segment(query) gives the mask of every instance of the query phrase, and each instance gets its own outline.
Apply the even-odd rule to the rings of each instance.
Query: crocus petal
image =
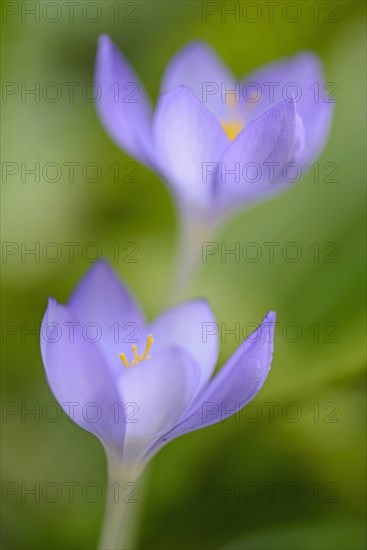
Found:
[[[112,369],[118,374],[123,367],[119,356],[121,352],[131,354],[131,343],[138,342],[144,328],[145,321],[139,308],[127,290],[109,266],[105,261],[99,261],[92,266],[71,295],[68,305],[75,318],[80,324],[86,336],[91,339],[96,338],[101,352]]]
[[[218,355],[218,329],[215,319],[208,303],[204,300],[193,300],[172,308],[164,313],[153,322],[149,329],[154,337],[154,354],[158,353],[165,348],[170,347],[177,347],[186,351],[201,368],[201,374],[200,383],[198,389],[209,380],[214,370]]]
[[[153,454],[165,443],[185,433],[202,428],[225,419],[238,411],[254,398],[266,380],[271,364],[273,349],[275,318],[275,312],[270,312],[255,332],[246,339],[200,395],[196,398],[182,421],[172,430],[163,437],[148,451]]]
[[[95,77],[98,93],[96,104],[98,113],[105,128],[117,145],[142,162],[150,165],[152,157],[151,142],[151,108],[143,87],[140,81],[121,53],[108,36],[102,35],[99,41],[96,63]]]
[[[242,206],[246,202],[260,198],[264,194],[271,194],[299,177],[298,165],[293,167],[290,163],[297,163],[303,149],[303,129],[301,120],[296,111],[296,105],[293,101],[284,100],[257,119],[248,124],[233,141],[224,154],[218,167],[215,183],[216,202],[218,209],[224,209],[229,206],[236,207]]]
[[[222,101],[222,96],[225,90],[235,90],[235,78],[209,45],[198,41],[189,44],[178,52],[172,59],[168,65],[162,80],[161,92],[168,92],[179,86],[187,86],[195,95],[219,119],[226,118],[227,112],[227,107],[225,101]]]
[[[55,397],[69,417],[80,426],[98,437],[109,452],[113,451],[117,456],[121,457],[125,428],[124,423],[114,421],[114,410],[123,406],[113,375],[99,350],[98,345],[87,341],[84,337],[80,326],[75,326],[76,320],[65,307],[57,303],[54,299],[50,299],[48,307],[42,323],[41,336],[41,351],[49,385]],[[72,337],[69,330],[70,326],[74,326]]]
[[[247,77],[244,84],[245,95],[249,95],[250,91],[254,91],[255,102],[245,104],[247,122],[259,116],[291,94],[295,97],[297,111],[302,120],[305,131],[305,145],[303,154],[299,160],[302,166],[312,162],[320,154],[329,133],[334,107],[332,94],[334,90],[334,84],[324,89],[325,83],[321,61],[317,56],[309,52],[304,52],[293,57],[265,66]]]
[[[200,369],[188,355],[178,348],[170,348],[158,355],[152,355],[151,359],[144,360],[131,367],[124,369],[118,381],[119,388],[124,401],[126,410],[130,406],[131,412],[127,410],[126,425],[126,447],[133,439],[146,440],[146,445],[175,426],[191,402],[197,387],[200,376]]]
[[[180,87],[161,96],[154,121],[154,139],[161,163],[161,170],[178,194],[194,204],[206,206],[212,194],[212,177],[203,178],[204,163],[215,163],[222,155],[229,142],[225,133],[218,121],[187,87]]]

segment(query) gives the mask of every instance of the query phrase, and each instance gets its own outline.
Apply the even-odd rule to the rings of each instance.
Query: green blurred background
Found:
[[[74,183],[69,182],[66,168],[57,183],[29,177],[22,183],[20,174],[2,179],[2,239],[7,242],[45,245],[49,242],[80,242],[74,262],[68,259],[64,245],[61,260],[54,262],[18,254],[3,258],[2,322],[2,399],[20,410],[2,418],[2,481],[19,483],[18,494],[3,497],[3,549],[89,549],[95,547],[102,520],[103,498],[94,503],[83,500],[80,489],[90,482],[106,484],[105,458],[98,440],[66,419],[54,423],[19,413],[22,405],[29,408],[54,401],[46,383],[36,336],[24,332],[40,323],[49,294],[64,302],[90,263],[80,252],[84,244],[96,241],[121,277],[126,281],[151,319],[162,311],[172,271],[176,233],[175,211],[168,190],[155,174],[141,166],[135,182],[123,182],[130,159],[113,144],[100,125],[93,102],[84,101],[79,90],[92,79],[98,34],[109,32],[136,69],[155,103],[164,66],[175,52],[191,39],[208,40],[239,77],[262,64],[305,49],[316,51],[324,61],[327,81],[336,82],[340,88],[331,137],[320,159],[321,177],[317,184],[311,173],[282,195],[237,215],[217,238],[230,248],[236,242],[280,242],[273,264],[264,257],[258,262],[221,262],[218,254],[205,263],[186,297],[206,295],[219,321],[229,325],[260,321],[268,309],[277,310],[279,323],[272,372],[249,414],[180,438],[162,450],[153,460],[141,504],[138,548],[150,549],[364,549],[364,440],[365,436],[364,367],[364,306],[365,58],[365,4],[361,1],[329,2],[300,1],[301,19],[293,24],[280,15],[287,1],[278,3],[273,24],[262,1],[259,22],[221,20],[220,11],[203,22],[201,1],[99,2],[102,16],[95,24],[82,18],[81,10],[89,2],[79,2],[73,22],[68,22],[65,6],[61,20],[51,24],[52,8],[38,23],[29,15],[22,22],[20,13],[3,17],[2,52],[3,81],[30,86],[79,81],[75,102],[70,102],[65,91],[58,102],[22,100],[19,92],[3,101],[3,162],[35,164],[79,162]],[[79,482],[74,502],[69,503],[66,489],[57,503],[22,495],[20,483],[29,489],[38,481],[41,489],[48,483]],[[111,246],[118,241],[120,248],[132,241],[139,246],[138,263],[115,262]],[[296,263],[286,262],[279,251],[292,240],[302,248],[302,258]],[[91,182],[82,177],[81,167],[91,161],[104,168],[100,181]],[[235,337],[228,336],[221,345],[219,367],[236,347]],[[338,162],[337,182],[323,181],[326,162]],[[325,242],[338,245],[337,263],[325,263]],[[110,166],[119,161],[122,171],[120,181],[115,184]],[[203,483],[211,483],[216,492],[203,499]],[[299,338],[285,328],[295,322],[302,332]],[[316,262],[310,247],[320,242],[320,260]],[[224,491],[237,486],[242,491],[237,499]],[[120,8],[120,21],[114,23],[112,7]],[[270,420],[268,402],[276,403],[274,419]],[[274,498],[269,498],[269,484],[274,484]],[[86,17],[94,18],[93,5]],[[315,9],[319,9],[319,22],[315,21]]]

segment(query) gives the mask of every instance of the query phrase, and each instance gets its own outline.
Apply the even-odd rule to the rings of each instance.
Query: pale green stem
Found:
[[[179,220],[178,233],[178,249],[169,299],[170,305],[184,298],[187,291],[191,287],[193,280],[201,265],[202,261],[203,247],[207,242],[212,241],[216,232],[216,228],[212,223],[201,218],[197,217],[189,219],[182,215]]]
[[[134,548],[136,535],[136,527],[138,516],[138,511],[142,494],[140,477],[141,469],[133,468],[124,468],[121,464],[110,460],[108,470],[108,483],[105,508],[105,512],[102,531],[99,543],[98,550],[130,550]]]

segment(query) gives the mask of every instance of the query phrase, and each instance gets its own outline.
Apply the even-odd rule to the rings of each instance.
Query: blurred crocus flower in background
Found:
[[[49,385],[54,395],[67,414],[80,426],[96,435],[102,443],[107,454],[110,483],[132,481],[137,479],[148,460],[167,442],[183,434],[223,420],[245,406],[260,390],[268,374],[272,360],[275,314],[270,312],[259,327],[239,347],[219,372],[212,378],[218,354],[218,340],[213,315],[206,301],[196,300],[183,303],[167,311],[148,325],[137,305],[106,263],[100,262],[93,266],[78,286],[65,307],[51,298],[43,320],[41,332],[41,351]],[[121,537],[120,514],[121,505],[110,503],[101,548],[119,547]]]
[[[108,36],[102,35],[99,41],[95,78],[99,91],[97,108],[104,127],[119,147],[160,174],[173,191],[184,225],[194,227],[192,232],[205,236],[233,211],[267,197],[300,179],[304,172],[318,157],[327,139],[333,112],[333,99],[325,83],[320,60],[316,55],[306,52],[261,68],[241,81],[235,78],[210,47],[203,42],[193,42],[184,47],[169,63],[162,80],[160,99],[154,113],[141,83],[127,61]]]

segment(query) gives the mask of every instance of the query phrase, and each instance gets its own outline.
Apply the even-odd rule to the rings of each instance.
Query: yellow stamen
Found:
[[[132,344],[133,353],[134,357],[134,359],[131,363],[131,366],[135,365],[139,360],[137,347],[136,344]]]
[[[238,118],[238,113],[239,101],[237,101],[237,93],[227,93],[225,99],[229,112],[229,120],[221,121],[221,125],[230,141],[234,140],[244,127],[244,123]]]
[[[143,356],[144,360],[146,358],[148,358],[148,353],[151,346],[154,340],[152,335],[149,335],[147,339],[147,341],[145,349]]]
[[[132,344],[132,347],[135,361],[137,358],[138,360],[138,353],[136,344]]]
[[[243,128],[244,126],[241,122],[237,120],[235,120],[228,122],[223,122],[222,120],[221,124],[229,139],[232,141],[234,140]]]
[[[126,367],[129,367],[128,360],[127,362],[126,355],[124,353],[120,353],[119,356]]]
[[[143,355],[139,355],[138,352],[137,345],[132,343],[132,347],[134,359],[132,360],[130,364],[128,362],[125,354],[120,352],[119,356],[126,367],[128,367],[133,366],[141,361],[145,360],[150,358],[148,354],[151,346],[154,340],[152,335],[149,335],[147,339],[147,344],[146,342],[145,350]]]

